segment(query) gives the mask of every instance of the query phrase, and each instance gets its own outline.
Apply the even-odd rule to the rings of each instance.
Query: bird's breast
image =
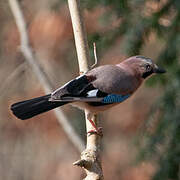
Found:
[[[101,104],[96,105],[98,104],[94,105],[96,104],[93,105],[92,103],[80,102],[73,102],[75,103],[71,103],[71,105],[76,107],[82,110],[87,110],[87,111],[92,113],[95,114],[99,113],[99,112],[107,110],[114,106],[118,104],[119,103],[104,104],[99,105]]]

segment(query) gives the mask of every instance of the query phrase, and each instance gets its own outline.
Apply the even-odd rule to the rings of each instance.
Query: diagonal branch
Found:
[[[31,66],[34,73],[37,77],[38,79],[41,83],[44,89],[45,93],[49,93],[51,92],[53,88],[52,84],[46,75],[35,56],[30,46],[29,39],[27,31],[27,27],[21,8],[18,1],[16,0],[9,0],[9,4],[12,12],[15,19],[15,21],[19,31],[21,40],[21,50],[28,64]],[[60,108],[54,110],[56,117],[58,121],[59,122],[66,133],[68,137],[72,142],[76,148],[80,151],[84,148],[84,144],[71,125],[63,112]]]
[[[14,79],[17,78],[17,77],[22,71],[26,69],[26,64],[24,61],[22,64],[18,65],[14,71],[9,74],[1,85],[0,90],[0,95],[1,93],[0,99],[2,98],[5,92],[7,92],[8,88],[13,81],[14,83]]]
[[[72,21],[74,35],[77,53],[78,57],[79,67],[80,73],[84,73],[88,71],[89,52],[86,33],[85,32],[83,21],[80,8],[80,1],[78,0],[68,0],[68,3]],[[100,137],[96,134],[92,134],[87,136],[87,143],[86,148],[81,154],[81,159],[73,164],[84,168],[86,172],[87,175],[85,179],[88,180],[101,180],[103,179],[103,175],[102,171],[100,153],[101,137]],[[87,111],[85,111],[86,117],[86,128],[87,132],[88,132],[94,129],[93,128],[91,124],[87,118]],[[96,125],[100,123],[94,115],[93,120]]]

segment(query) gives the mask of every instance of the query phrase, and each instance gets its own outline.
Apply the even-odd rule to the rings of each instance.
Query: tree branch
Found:
[[[21,9],[18,1],[16,0],[9,0],[9,4],[12,12],[15,19],[15,21],[19,31],[21,40],[21,50],[28,64],[31,66],[34,73],[37,77],[41,83],[44,89],[45,93],[49,93],[54,89],[52,84],[46,75],[35,56],[30,46],[29,39],[27,31],[27,26]],[[81,151],[84,149],[84,145],[82,141],[75,131],[74,130],[70,123],[68,121],[65,115],[61,109],[59,108],[54,110],[56,117],[58,121],[59,122],[66,133],[68,137],[78,150]]]
[[[14,83],[14,80],[19,74],[20,73],[24,70],[26,69],[26,64],[25,62],[21,64],[16,67],[16,69],[15,69],[6,77],[4,81],[1,85],[0,90],[0,95],[1,93],[0,99],[2,98],[5,92],[7,92],[8,88],[13,81]]]
[[[80,73],[84,73],[88,71],[89,53],[87,38],[85,31],[81,13],[79,0],[68,0],[68,3],[72,21],[74,35],[76,48],[78,57],[79,67]],[[84,168],[86,172],[87,176],[86,176],[85,180],[102,180],[103,176],[100,158],[100,144],[101,137],[96,134],[92,134],[87,136],[87,143],[86,148],[81,154],[81,159],[73,164]],[[85,110],[86,120],[86,128],[87,132],[88,132],[94,129],[93,128],[91,124],[87,118],[87,113]],[[94,115],[93,120],[98,127],[99,122],[95,116]]]

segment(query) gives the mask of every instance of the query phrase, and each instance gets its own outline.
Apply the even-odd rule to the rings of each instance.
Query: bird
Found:
[[[96,126],[92,119],[92,117],[102,111],[104,111],[124,101],[133,95],[143,82],[146,79],[153,74],[165,73],[166,70],[157,66],[152,59],[139,55],[128,58],[118,64],[112,65],[104,65],[96,67],[81,75],[73,79],[54,91],[50,94],[43,96],[15,103],[11,105],[11,109],[14,115],[18,118],[22,120],[30,119],[35,116],[66,104],[70,104],[88,112],[87,114],[87,118],[94,128],[88,133],[94,133],[101,134],[102,130],[101,128]]]

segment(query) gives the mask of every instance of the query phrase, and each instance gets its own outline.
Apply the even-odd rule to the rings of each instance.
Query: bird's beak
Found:
[[[158,67],[155,63],[154,69],[154,73],[165,73],[167,71],[165,69]]]

